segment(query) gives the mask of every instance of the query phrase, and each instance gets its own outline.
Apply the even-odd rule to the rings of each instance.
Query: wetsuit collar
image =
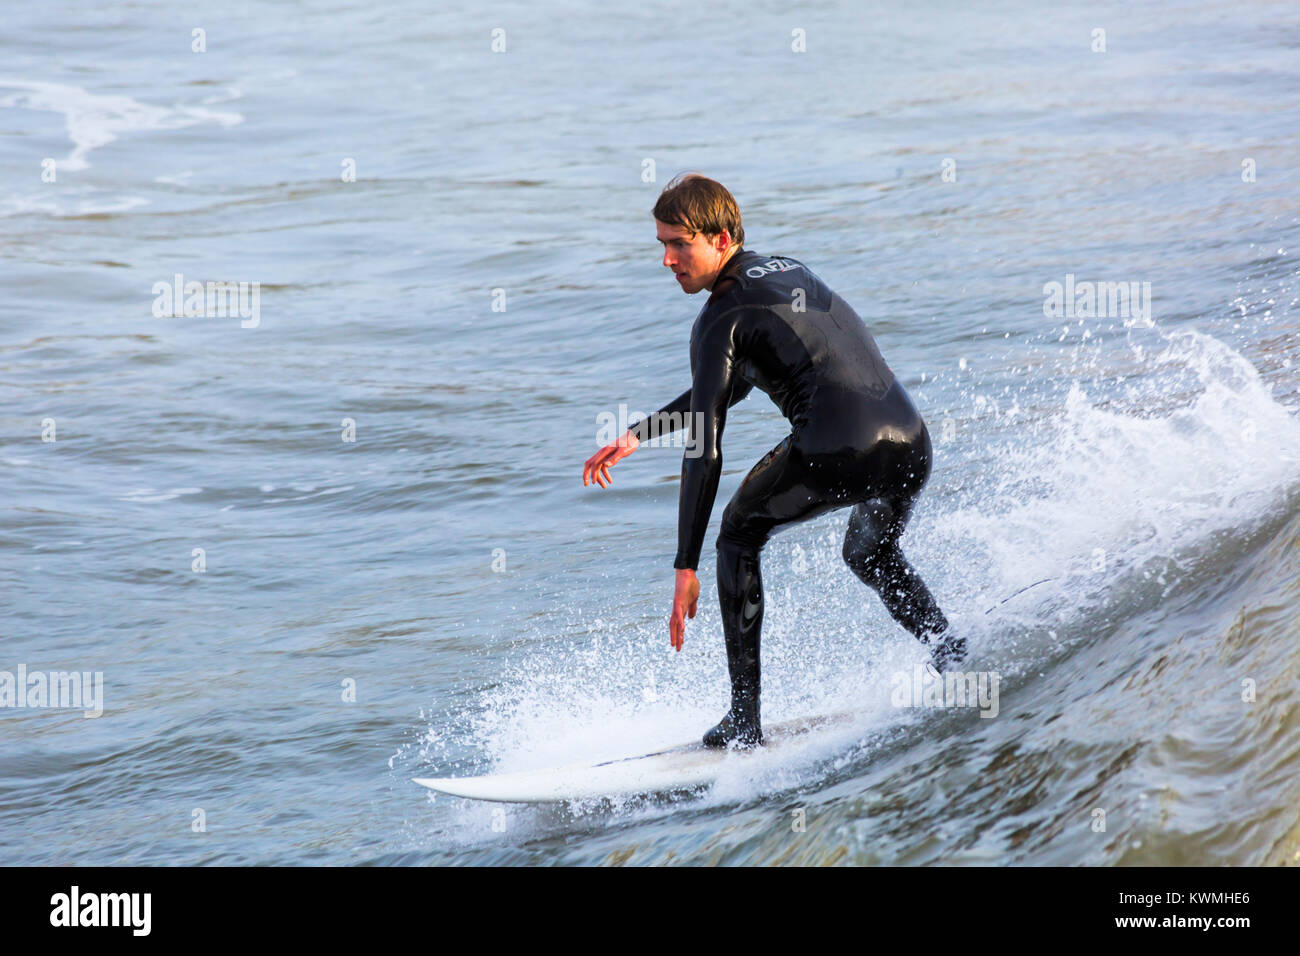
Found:
[[[755,254],[742,247],[730,257],[724,265],[715,279],[711,293],[711,297],[715,294],[718,287],[726,277],[734,275],[739,270],[739,261],[742,257]]]

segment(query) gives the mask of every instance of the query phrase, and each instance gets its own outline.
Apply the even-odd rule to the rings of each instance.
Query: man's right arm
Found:
[[[633,433],[639,442],[644,442],[653,437],[669,435],[685,426],[690,409],[691,389],[690,388],[656,412],[630,426],[627,430]],[[672,418],[663,418],[670,414]]]
[[[628,428],[640,442],[646,442],[652,433],[663,436],[676,432],[688,424],[687,415],[690,411],[692,390],[688,389],[657,412],[640,420]],[[742,379],[733,390],[728,405],[732,406],[747,396],[753,387],[752,383]],[[676,413],[677,418],[664,419],[660,416]],[[657,430],[652,425],[656,419],[661,422]]]

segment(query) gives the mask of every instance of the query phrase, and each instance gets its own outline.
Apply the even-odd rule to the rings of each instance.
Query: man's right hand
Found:
[[[606,446],[588,459],[584,466],[583,476],[584,488],[591,481],[596,481],[602,488],[613,482],[609,474],[609,468],[623,458],[635,451],[641,442],[629,430],[622,435],[617,443]]]

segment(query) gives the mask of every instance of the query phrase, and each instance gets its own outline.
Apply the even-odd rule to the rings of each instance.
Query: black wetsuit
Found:
[[[725,509],[717,542],[717,576],[732,687],[732,711],[705,739],[716,746],[737,735],[746,742],[759,741],[759,641],[763,612],[759,552],[774,530],[853,504],[841,554],[850,569],[877,592],[893,617],[925,644],[949,624],[924,584],[897,547],[916,497],[930,475],[932,448],[926,424],[881,355],[866,325],[847,303],[799,261],[740,250],[726,263],[691,331],[692,387],[657,413],[689,413],[692,443],[682,463],[676,568],[696,569],[722,467],[721,444],[728,409],[756,386],[771,397],[794,428],[752,468]],[[631,428],[640,440],[673,429],[652,415]]]

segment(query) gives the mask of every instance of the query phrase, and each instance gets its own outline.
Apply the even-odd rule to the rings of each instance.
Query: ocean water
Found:
[[[1285,864],[1300,858],[1300,9],[1279,3],[911,4],[898,11],[829,1],[788,4],[557,4],[67,4],[15,6],[0,25],[0,491],[0,671],[102,673],[102,709],[0,707],[0,864]],[[689,386],[688,333],[703,298],[684,298],[661,261],[650,211],[664,182],[687,168],[717,177],[742,204],[748,249],[802,259],[857,309],[932,428],[936,462],[902,545],[972,649],[970,668],[999,676],[998,710],[896,706],[896,682],[925,656],[839,558],[846,510],[779,533],[765,550],[764,721],[853,708],[857,718],[785,759],[735,757],[709,792],[554,806],[496,806],[429,794],[409,778],[519,770],[644,751],[697,738],[726,708],[727,688],[711,548],[723,506],[751,466],[789,427],[757,391],[729,414],[721,485],[700,571],[703,592],[680,655],[667,645],[681,448],[647,446],[615,467],[611,489],[581,485],[602,414],[652,411]],[[192,282],[258,283],[246,314],[159,316],[157,289]],[[1130,314],[1050,315],[1050,288],[1136,282]]]

